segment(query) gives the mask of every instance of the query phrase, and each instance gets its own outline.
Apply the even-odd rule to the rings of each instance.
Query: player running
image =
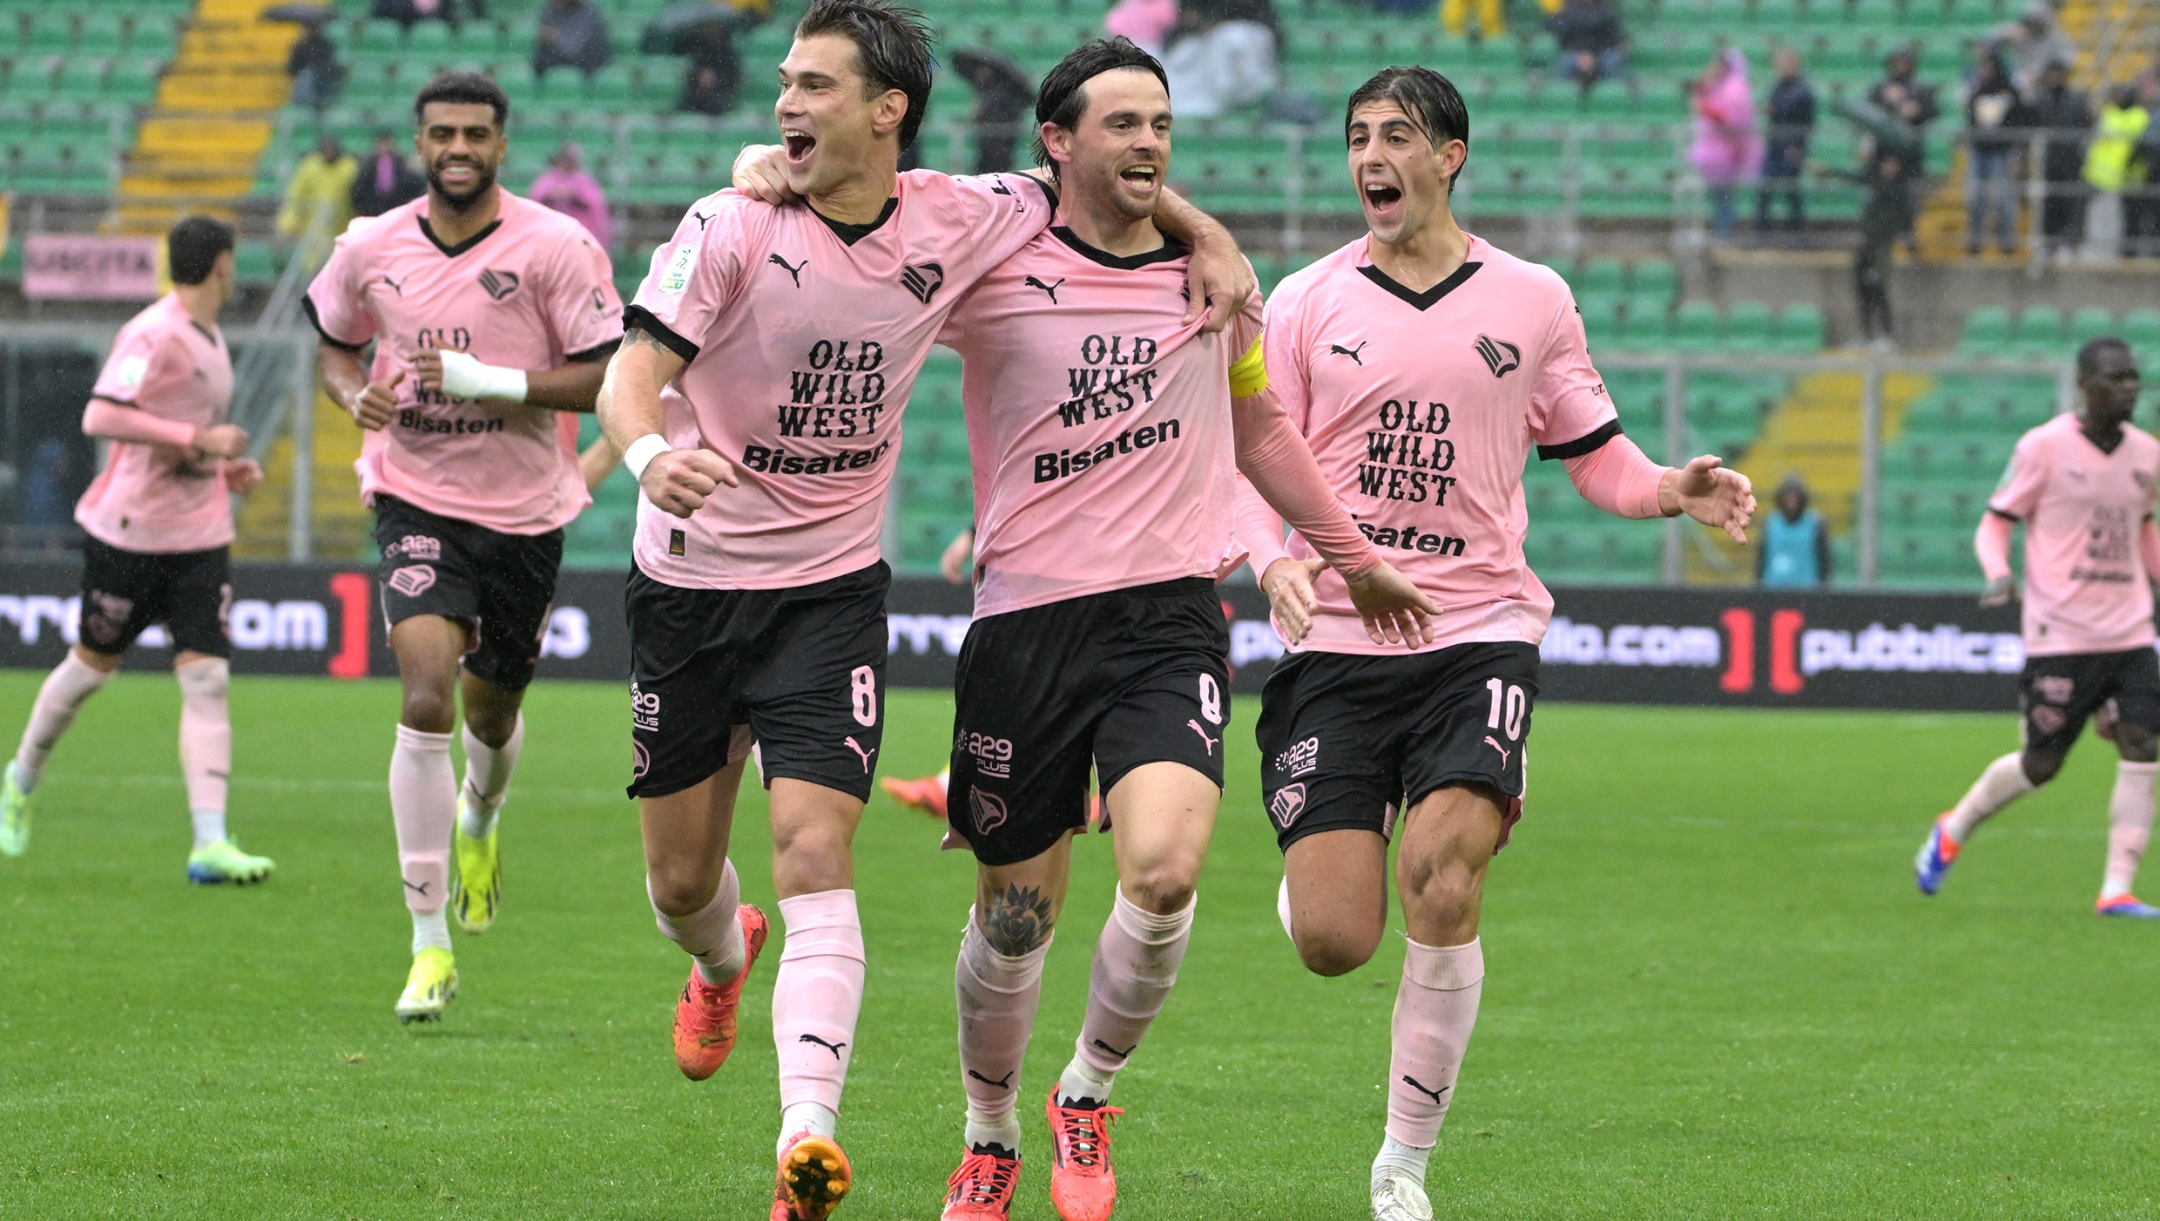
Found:
[[[400,670],[403,702],[388,779],[406,902],[413,915],[413,966],[395,1011],[404,1022],[439,1019],[458,984],[444,907],[447,898],[469,933],[488,929],[501,904],[497,818],[523,741],[522,698],[536,667],[560,561],[563,528],[589,500],[570,424],[556,413],[590,411],[622,326],[608,259],[575,220],[501,189],[495,178],[506,150],[507,100],[491,79],[471,72],[436,77],[415,98],[416,146],[429,178],[427,195],[346,231],[310,288],[304,303],[321,336],[318,351],[327,388],[367,432],[358,466],[363,495],[375,510],[382,608]],[[462,690],[465,773],[462,790],[453,775],[450,748]]]
[[[675,1054],[686,1076],[708,1078],[732,1051],[742,985],[768,931],[765,916],[740,901],[739,880],[726,852],[738,785],[753,739],[770,796],[776,890],[787,938],[773,995],[782,1110],[773,1218],[822,1221],[849,1190],[852,1170],[834,1135],[863,990],[864,956],[850,849],[882,740],[888,572],[876,545],[909,390],[950,309],[981,276],[1044,229],[1052,208],[1046,186],[1021,174],[958,179],[896,167],[923,116],[932,77],[928,33],[918,13],[871,0],[816,0],[802,17],[779,75],[780,177],[806,203],[778,206],[725,190],[697,202],[654,262],[626,316],[629,329],[601,400],[602,420],[643,490],[627,602],[633,660],[633,795],[639,798],[651,897],[660,929],[695,958],[676,1013]],[[1211,294],[1243,296],[1252,285],[1226,236],[1186,208],[1184,228],[1211,231],[1217,272],[1194,271],[1195,315]]]
[[[1477,924],[1486,869],[1520,815],[1539,650],[1553,600],[1523,559],[1527,517],[1520,477],[1529,452],[1561,461],[1586,500],[1623,518],[1688,515],[1741,539],[1755,504],[1747,479],[1704,456],[1677,470],[1652,464],[1626,436],[1587,351],[1583,327],[1567,286],[1552,270],[1514,258],[1456,226],[1448,195],[1468,156],[1468,113],[1454,85],[1428,68],[1387,68],[1360,87],[1346,106],[1348,164],[1370,234],[1286,279],[1267,306],[1265,356],[1270,382],[1364,533],[1442,608],[1433,639],[1408,656],[1369,640],[1338,576],[1323,572],[1302,537],[1285,546],[1276,514],[1245,494],[1239,530],[1293,653],[1270,675],[1257,728],[1266,805],[1286,857],[1281,913],[1305,965],[1319,975],[1342,975],[1370,959],[1386,926],[1387,851],[1392,838],[1409,945],[1393,1016],[1387,1132],[1369,1180],[1375,1221],[1423,1221],[1432,1215],[1423,1180],[1475,1020],[1484,971]]]
[[[1053,1145],[1051,1199],[1063,1221],[1107,1221],[1118,1201],[1110,1144],[1112,1086],[1165,1004],[1190,939],[1198,880],[1222,792],[1230,643],[1215,580],[1243,562],[1234,537],[1240,467],[1352,581],[1362,600],[1392,613],[1430,604],[1382,561],[1328,489],[1304,444],[1265,389],[1257,292],[1220,336],[1183,322],[1186,251],[1153,224],[1170,166],[1171,107],[1165,70],[1149,53],[1122,39],[1084,44],[1045,75],[1037,101],[1038,160],[1050,167],[1061,196],[1060,222],[983,279],[956,308],[940,340],[961,354],[976,494],[975,617],[958,663],[948,826],[977,856],[979,886],[956,963],[960,1064],[967,1101],[963,1160],[949,1182],[944,1221],[1005,1221],[1020,1175],[1019,1079],[1040,995],[1043,966],[1068,887],[1074,833],[1086,828],[1090,771],[1099,775],[1120,881],[1096,950],[1084,1019],[1072,1058],[1045,1103]]]
[[[2018,798],[2056,777],[2088,718],[2113,701],[2119,764],[2109,804],[2109,849],[2096,912],[2108,916],[2160,919],[2160,909],[2134,897],[2133,883],[2155,816],[2155,775],[2160,766],[2160,668],[2155,655],[2153,580],[2160,577],[2160,529],[2154,525],[2155,480],[2160,477],[2160,440],[2130,424],[2140,390],[2140,370],[2124,340],[2106,336],[2086,342],[2076,356],[2081,405],[2056,417],[2024,434],[1978,528],[1974,546],[1987,582],[1982,605],[2001,606],[2017,594],[2008,558],[2013,524],[2025,524],[2021,749],[1992,761],[1956,806],[1938,817],[1914,863],[1920,891],[1933,896],[1976,827]]]
[[[117,671],[129,646],[154,622],[167,625],[174,649],[174,675],[182,693],[179,751],[195,835],[186,875],[195,883],[256,883],[273,871],[274,861],[240,851],[226,833],[226,806],[230,768],[229,671],[230,544],[235,534],[229,493],[249,494],[261,483],[263,472],[245,453],[248,434],[226,421],[233,387],[232,363],[216,318],[234,289],[234,231],[223,222],[200,216],[182,219],[167,236],[168,267],[175,288],[122,327],[92,392],[81,426],[85,434],[111,443],[105,467],[80,499],[74,516],[86,533],[79,638],[41,687],[16,755],[0,779],[0,853],[17,857],[28,847],[34,789],[52,751],[81,708]]]

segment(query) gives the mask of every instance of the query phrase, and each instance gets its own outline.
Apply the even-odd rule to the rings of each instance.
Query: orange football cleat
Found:
[[[1063,1107],[1058,1104],[1057,1090],[1054,1085],[1047,1101],[1047,1113],[1053,1139],[1051,1199],[1061,1221],[1108,1221],[1116,1206],[1116,1183],[1109,1152],[1109,1122],[1124,1112],[1119,1108],[1105,1106],[1093,1108]]]
[[[694,962],[677,1006],[673,1032],[674,1051],[683,1075],[698,1082],[709,1078],[725,1063],[736,1041],[739,1003],[743,987],[768,937],[769,923],[760,908],[744,903],[736,913],[745,939],[746,963],[738,977],[720,986],[706,983]]]
[[[852,1172],[847,1157],[832,1138],[806,1133],[791,1144],[779,1164],[771,1221],[825,1221],[835,1211],[850,1189]]]
[[[880,783],[885,792],[903,805],[920,810],[940,820],[947,817],[945,777],[941,774],[915,779],[881,778]]]
[[[969,1152],[948,1181],[949,1190],[940,1217],[942,1221],[1005,1221],[1009,1218],[1020,1170],[1020,1159],[1003,1157],[993,1153]]]

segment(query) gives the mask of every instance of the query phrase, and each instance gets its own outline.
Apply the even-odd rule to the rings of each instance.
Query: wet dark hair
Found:
[[[1470,130],[1466,103],[1456,86],[1448,78],[1423,66],[1391,66],[1374,75],[1350,96],[1345,113],[1345,137],[1347,142],[1355,113],[1363,105],[1385,102],[1399,106],[1427,137],[1435,149],[1455,138],[1466,142],[1466,167]],[[1455,180],[1451,177],[1448,188],[1452,195]],[[1454,176],[1459,179],[1461,167]]]
[[[1165,69],[1155,57],[1126,38],[1120,37],[1092,40],[1074,49],[1044,76],[1038,90],[1036,106],[1037,133],[1033,148],[1036,164],[1049,168],[1055,178],[1059,170],[1039,132],[1042,124],[1051,124],[1068,131],[1073,130],[1086,110],[1087,100],[1084,90],[1086,82],[1107,71],[1133,69],[1148,71],[1162,83],[1167,94],[1169,86]]]
[[[2076,359],[2076,369],[2079,376],[2091,376],[2097,372],[2101,353],[2105,351],[2120,351],[2125,355],[2134,357],[2131,347],[2123,338],[2111,334],[2090,339],[2080,347]]]
[[[505,129],[509,107],[507,95],[492,78],[478,72],[460,71],[438,75],[421,88],[415,98],[413,109],[416,123],[425,123],[424,110],[427,104],[438,102],[461,104],[489,105],[492,109],[497,129]]]
[[[838,34],[854,43],[870,97],[888,90],[900,90],[908,104],[898,130],[899,145],[903,150],[913,144],[926,114],[932,83],[931,29],[921,11],[877,0],[814,0],[795,27],[794,36],[798,40],[822,34]]]
[[[167,238],[168,270],[173,283],[183,285],[199,285],[209,278],[219,256],[235,249],[235,229],[228,223],[206,216],[194,215],[183,218],[170,231]]]

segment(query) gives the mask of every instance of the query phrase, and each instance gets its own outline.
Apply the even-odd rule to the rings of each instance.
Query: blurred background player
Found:
[[[632,638],[634,777],[647,851],[648,887],[661,929],[696,959],[678,1006],[674,1043],[680,1068],[695,1080],[711,1076],[732,1050],[741,986],[766,931],[765,917],[744,904],[726,849],[740,776],[753,737],[771,799],[775,883],[787,937],[772,1002],[783,1108],[773,1218],[822,1221],[848,1192],[852,1172],[835,1136],[865,974],[850,848],[882,741],[888,569],[877,547],[906,397],[950,309],[978,278],[1047,227],[1052,203],[1044,185],[1019,174],[960,179],[896,167],[924,116],[931,76],[928,30],[918,13],[869,0],[817,0],[797,24],[775,112],[785,145],[744,156],[764,198],[722,191],[697,202],[655,261],[626,317],[631,330],[611,370],[601,418],[643,490],[627,603]],[[1225,233],[1186,208],[1189,225],[1206,225],[1220,245],[1214,279],[1196,269],[1191,312],[1198,316],[1210,294],[1250,293],[1252,279]]]
[[[956,966],[961,1078],[967,1100],[963,1160],[949,1181],[944,1221],[1000,1221],[1009,1216],[1020,1168],[1021,1129],[1014,1109],[1050,941],[1069,886],[1074,834],[1087,826],[1090,771],[1100,775],[1120,883],[1098,944],[1076,1052],[1045,1103],[1052,1141],[1051,1199],[1063,1221],[1106,1221],[1118,1202],[1110,1142],[1112,1085],[1164,1006],[1190,939],[1198,880],[1222,792],[1230,641],[1215,582],[1243,561],[1233,538],[1240,468],[1391,616],[1424,601],[1361,537],[1267,389],[1259,351],[1260,297],[1215,307],[1236,316],[1220,336],[1183,321],[1186,249],[1153,224],[1170,169],[1171,103],[1163,65],[1122,38],[1083,44],[1048,73],[1036,103],[1037,159],[1053,171],[1062,220],[982,279],[958,304],[939,339],[961,355],[979,527],[972,565],[976,615],[958,663],[949,829],[978,858],[977,889]]]
[[[608,258],[575,219],[506,192],[495,180],[506,150],[507,100],[487,76],[455,72],[432,80],[415,98],[416,147],[428,179],[428,193],[347,231],[310,287],[304,306],[321,335],[318,352],[327,389],[366,431],[359,468],[363,496],[375,510],[381,601],[402,680],[402,706],[388,782],[406,899],[414,921],[414,963],[395,1010],[403,1021],[438,1019],[458,986],[444,906],[453,896],[460,924],[475,934],[490,926],[501,902],[497,818],[524,738],[520,706],[536,665],[562,550],[562,529],[589,500],[572,429],[556,413],[590,411],[622,328]],[[462,690],[466,774],[461,791],[453,774],[450,750]]]
[[[234,289],[234,230],[223,222],[198,215],[181,220],[167,236],[168,267],[174,288],[122,327],[83,413],[82,432],[110,444],[104,468],[77,504],[75,517],[86,533],[78,641],[42,684],[15,758],[0,779],[0,854],[19,855],[28,847],[31,796],[52,751],[85,702],[109,680],[138,636],[153,623],[166,625],[174,650],[174,673],[182,695],[179,752],[195,832],[186,876],[196,883],[259,882],[275,868],[271,859],[242,852],[228,836],[225,819],[230,768],[229,669],[230,545],[235,537],[230,494],[246,495],[262,483],[263,471],[245,455],[249,436],[226,420],[233,389],[232,361],[216,319]]]
[[[2160,908],[2140,901],[2131,893],[2155,815],[2155,774],[2160,762],[2160,664],[2156,664],[2152,581],[2160,574],[2160,533],[2152,518],[2160,469],[2160,441],[2130,423],[2140,390],[2140,371],[2126,342],[2104,336],[2085,343],[2076,357],[2081,406],[2025,433],[1976,533],[1975,549],[1988,583],[1982,605],[2005,605],[2017,592],[2008,560],[2013,525],[2026,527],[2022,626],[2027,659],[2021,678],[2022,748],[1992,761],[1956,806],[1938,817],[1914,863],[1920,891],[1935,894],[1975,828],[2013,801],[2056,777],[2089,716],[2113,703],[2112,734],[2121,757],[2109,805],[2109,850],[2096,911],[2102,915],[2160,919]]]
[[[1555,272],[1506,254],[1456,226],[1448,195],[1469,154],[1467,108],[1453,83],[1425,68],[1387,68],[1360,87],[1346,106],[1347,163],[1371,233],[1284,280],[1267,307],[1265,355],[1269,382],[1360,527],[1441,609],[1430,640],[1409,655],[1369,637],[1339,576],[1326,574],[1307,539],[1284,545],[1280,518],[1246,490],[1239,532],[1293,653],[1269,677],[1257,730],[1266,805],[1286,857],[1280,914],[1307,968],[1340,976],[1370,959],[1386,926],[1388,840],[1399,839],[1397,877],[1410,941],[1393,1017],[1387,1134],[1371,1171],[1371,1206],[1376,1221],[1427,1221],[1424,1177],[1476,1017],[1484,970],[1477,928],[1486,866],[1520,815],[1539,649],[1554,603],[1525,560],[1524,462],[1534,444],[1540,459],[1561,460],[1585,500],[1625,518],[1689,515],[1741,539],[1755,504],[1747,479],[1705,456],[1678,470],[1653,465],[1625,435],[1589,353],[1573,295]]]

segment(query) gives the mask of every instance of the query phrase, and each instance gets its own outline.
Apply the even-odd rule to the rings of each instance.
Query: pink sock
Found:
[[[2102,898],[2111,899],[2132,893],[2140,859],[2148,845],[2155,816],[2155,777],[2160,771],[2160,764],[2124,762],[2118,763],[2118,774],[2109,805],[2110,825],[2109,846]]]
[[[774,985],[773,1032],[779,1064],[780,1098],[783,1109],[799,1103],[813,1103],[837,1114],[864,990],[865,956],[854,890],[840,889],[781,899],[778,904],[786,939]]]
[[[520,713],[511,734],[501,748],[492,748],[478,738],[467,725],[463,728],[462,741],[467,760],[463,789],[468,805],[463,815],[466,835],[482,839],[492,831],[521,751],[525,727]]]
[[[35,786],[54,747],[72,722],[83,703],[109,680],[111,675],[81,661],[71,649],[43,683],[36,698],[15,759],[18,782],[27,789]]]
[[[1188,946],[1197,897],[1180,912],[1158,916],[1131,903],[1118,888],[1111,915],[1099,939],[1092,967],[1088,1004],[1074,1059],[1059,1083],[1060,1102],[1087,1098],[1106,1103],[1110,1082],[1128,1060],[1163,1007]]]
[[[1018,1126],[1014,1116],[1021,1069],[1039,1003],[1043,965],[1052,939],[1019,956],[1003,956],[989,945],[971,911],[956,967],[960,1061],[969,1108],[966,1141],[970,1148],[987,1143],[1003,1144],[1017,1154]]]
[[[457,788],[450,756],[451,735],[421,732],[400,723],[389,772],[389,788],[407,905],[417,916],[439,912],[446,902],[450,847],[456,814]]]
[[[1481,942],[1475,939],[1463,946],[1433,947],[1410,941],[1393,1017],[1387,1135],[1405,1146],[1426,1149],[1435,1146],[1476,1019],[1484,973]]]
[[[1962,843],[1978,825],[2021,796],[2035,789],[2023,770],[2021,752],[2012,752],[1992,761],[1951,812],[1945,828],[1953,839]]]
[[[231,759],[231,733],[229,713],[229,662],[220,658],[202,658],[174,668],[182,696],[179,736],[180,759],[195,827],[197,848],[225,838],[224,824]]]
[[[747,948],[738,914],[741,900],[739,877],[731,861],[726,861],[713,899],[699,911],[683,916],[672,916],[653,904],[657,926],[668,938],[692,956],[705,983],[717,985],[739,977],[747,963]],[[648,877],[648,897],[652,888]]]

